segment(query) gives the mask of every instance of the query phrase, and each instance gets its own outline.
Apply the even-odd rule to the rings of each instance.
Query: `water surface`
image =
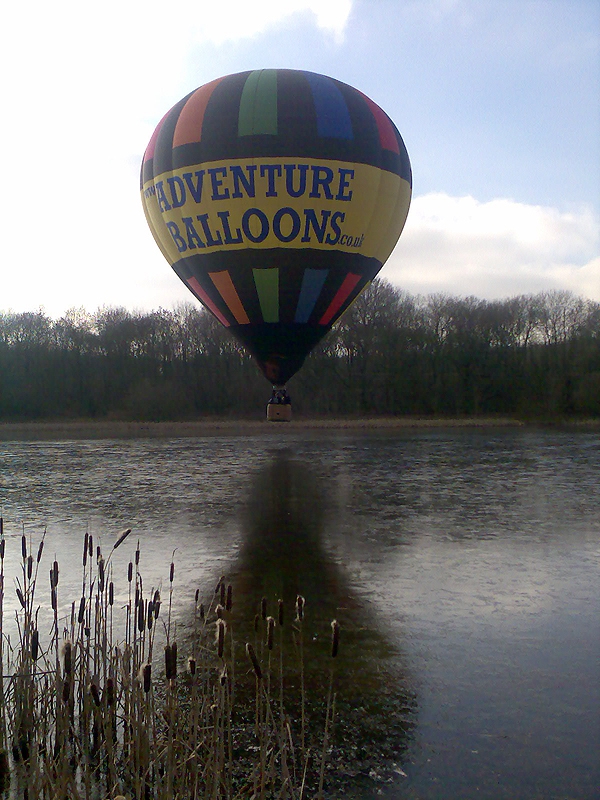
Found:
[[[294,431],[187,439],[156,439],[0,442],[0,496],[7,539],[7,618],[17,606],[10,579],[19,572],[21,531],[36,544],[46,528],[46,554],[61,564],[60,600],[65,614],[80,592],[81,546],[86,530],[108,551],[121,529],[132,527],[130,541],[113,555],[115,575],[124,574],[138,538],[146,584],[165,584],[173,552],[176,566],[176,605],[183,621],[195,588],[213,585],[217,576],[231,574],[248,595],[305,596],[314,611],[315,637],[335,614],[343,623],[354,672],[348,694],[348,749],[361,727],[385,759],[377,759],[362,744],[351,751],[355,769],[347,769],[363,797],[414,798],[600,798],[600,444],[596,433],[533,429],[485,430],[438,429],[413,431]],[[359,712],[361,696],[367,711],[380,699],[370,722]]]

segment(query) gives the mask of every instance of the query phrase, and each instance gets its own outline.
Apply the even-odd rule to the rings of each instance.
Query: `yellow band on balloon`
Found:
[[[385,262],[396,244],[407,217],[411,191],[409,183],[394,173],[365,164],[304,158],[249,158],[209,162],[164,173],[145,183],[142,190],[144,209],[155,239],[171,265],[183,258],[215,251],[278,248],[330,250],[358,253]]]

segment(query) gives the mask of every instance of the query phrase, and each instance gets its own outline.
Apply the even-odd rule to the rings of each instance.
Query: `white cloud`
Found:
[[[600,302],[600,221],[589,208],[571,212],[561,212],[554,208],[525,204],[502,198],[482,203],[471,197],[452,197],[439,192],[414,198],[406,226],[399,243],[381,275],[413,293],[446,292],[454,294],[496,298],[553,289],[565,289]]]

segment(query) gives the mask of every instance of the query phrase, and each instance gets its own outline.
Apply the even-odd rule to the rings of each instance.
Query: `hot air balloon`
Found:
[[[300,368],[309,353],[382,268],[401,234],[409,209],[412,186],[410,160],[398,130],[382,109],[360,91],[335,79],[311,72],[283,69],[261,69],[218,78],[188,94],[162,118],[150,140],[141,166],[141,197],[148,225],[167,262],[200,302],[248,349],[274,390],[266,415],[272,419],[289,419],[291,410],[285,384]]]

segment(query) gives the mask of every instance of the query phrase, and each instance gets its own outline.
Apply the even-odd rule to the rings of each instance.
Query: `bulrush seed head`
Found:
[[[216,615],[218,619],[223,619],[225,610],[224,606],[219,603],[216,607],[215,610]]]
[[[262,597],[261,602],[261,618],[266,621],[267,615],[267,599],[266,597]]]
[[[94,703],[98,708],[101,702],[99,688],[95,682],[90,682],[90,692]]]
[[[27,540],[25,535],[23,534],[21,538],[22,552],[22,557],[23,561],[25,561],[27,557]]]
[[[188,667],[189,673],[191,676],[195,676],[197,663],[195,658],[191,657],[188,660]]]
[[[37,661],[39,654],[39,634],[37,629],[32,631],[31,642],[31,657],[34,662]]]
[[[65,676],[69,676],[72,672],[72,646],[71,642],[66,640],[63,645],[63,667]]]
[[[267,619],[267,646],[269,650],[273,650],[274,638],[274,633],[275,621],[273,617],[269,616]]]
[[[336,657],[338,653],[339,645],[340,631],[340,627],[336,619],[331,622],[332,635],[332,639],[331,654],[332,658]]]
[[[127,528],[121,533],[114,546],[114,549],[117,549],[125,540],[129,535],[131,533],[131,529]]]
[[[38,549],[37,558],[37,560],[38,565],[40,561],[42,556],[44,545],[44,540],[43,538],[40,542]]]
[[[305,599],[302,595],[298,595],[296,601],[296,613],[298,621],[302,622],[304,617]]]
[[[150,690],[151,686],[151,664],[147,663],[142,667],[141,672],[141,681],[143,688],[143,690],[147,695]]]
[[[114,689],[114,680],[109,677],[106,682],[105,689],[105,693],[107,705],[110,706],[114,705],[115,696]]]
[[[279,626],[283,626],[284,622],[284,604],[282,599],[278,599],[278,622]]]
[[[251,662],[253,669],[258,680],[262,680],[262,671],[252,644],[248,643],[246,645],[246,651],[249,658]]]
[[[217,619],[216,624],[216,635],[217,653],[219,658],[223,658],[225,633],[226,629],[226,624],[223,619]]]
[[[227,587],[226,602],[225,606],[227,611],[231,611],[232,607],[232,586],[230,583]]]

